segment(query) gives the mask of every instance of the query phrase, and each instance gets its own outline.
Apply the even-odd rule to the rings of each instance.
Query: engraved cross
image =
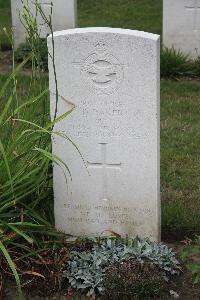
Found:
[[[88,168],[101,168],[102,170],[102,193],[103,195],[102,200],[107,201],[108,199],[108,195],[107,197],[108,192],[107,179],[107,169],[121,169],[121,163],[107,163],[107,157],[106,159],[107,153],[107,144],[105,143],[100,143],[101,147],[101,161],[103,162],[97,163],[87,162]]]
[[[47,1],[43,0],[45,1],[41,1],[41,6],[47,6],[52,7],[52,1],[45,0]]]
[[[194,22],[193,26],[194,30],[196,30],[200,29],[200,4],[199,0],[194,0],[194,4],[188,5],[185,6],[185,9],[189,11],[194,13],[194,17],[193,22]],[[199,20],[199,25],[198,23]]]

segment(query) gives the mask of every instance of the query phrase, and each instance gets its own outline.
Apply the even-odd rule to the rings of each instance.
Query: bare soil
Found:
[[[10,51],[0,51],[0,73],[3,74],[9,73],[11,72],[13,67],[12,64],[12,51],[8,50]]]
[[[0,74],[7,74],[11,73],[13,69],[13,65],[12,60],[13,62],[12,52],[11,50],[7,50],[5,51],[0,51]],[[20,74],[27,75],[31,75],[32,71],[30,66],[25,66],[21,72],[20,70]]]

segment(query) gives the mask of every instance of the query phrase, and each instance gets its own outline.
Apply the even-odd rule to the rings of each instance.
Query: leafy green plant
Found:
[[[168,77],[175,78],[179,76],[190,76],[195,75],[194,64],[192,60],[191,59],[190,60],[188,55],[182,53],[180,50],[178,51],[173,48],[168,49],[170,48],[163,47],[161,51],[161,58],[160,62],[161,66],[161,76],[164,77]]]
[[[34,4],[36,8],[34,15],[30,8],[25,0],[21,0],[23,5],[23,10],[19,12],[19,16],[24,27],[26,31],[26,42],[17,49],[15,55],[17,63],[18,62],[22,61],[31,51],[32,55],[32,64],[33,68],[37,67],[43,70],[48,70],[48,57],[47,38],[41,38],[39,32],[37,22],[37,15],[41,15],[44,25],[45,23],[52,33],[52,29],[51,18],[49,19],[47,18],[42,9],[41,5],[38,0],[34,0]]]
[[[36,63],[36,67],[38,67],[43,70],[46,71],[48,70],[48,58],[47,39],[45,38],[41,38],[39,36],[35,44],[35,50],[37,59],[35,63]],[[20,46],[16,51],[15,54],[16,62],[20,62],[24,60],[32,51],[32,49],[30,44],[27,40],[27,42],[21,45]],[[28,65],[31,65],[31,61],[30,64]]]
[[[188,244],[187,245],[184,249],[182,253],[182,258],[185,260],[189,261],[187,264],[188,269],[192,272],[192,273],[194,284],[200,284],[200,236],[197,236],[195,240],[193,241],[189,240]],[[196,261],[195,259],[196,257]]]
[[[75,289],[87,289],[91,295],[95,293],[102,293],[104,289],[103,281],[110,266],[132,258],[142,264],[146,261],[152,262],[156,266],[165,274],[178,274],[179,264],[175,257],[175,253],[166,246],[161,243],[159,244],[145,240],[137,239],[130,239],[126,240],[120,239],[104,239],[99,241],[94,241],[94,247],[89,251],[72,251],[70,254],[70,258],[66,269],[63,273],[63,277],[68,279],[70,286]]]
[[[196,76],[200,77],[200,56],[198,56],[194,61],[194,69]]]
[[[10,75],[6,77],[0,89],[0,204],[0,248],[1,258],[0,275],[4,276],[4,270],[10,268],[15,278],[20,300],[23,299],[21,280],[23,274],[34,274],[31,269],[25,269],[29,264],[25,264],[21,267],[23,260],[27,262],[32,257],[41,259],[40,254],[50,249],[49,242],[53,242],[55,238],[59,239],[64,236],[54,230],[52,178],[52,163],[57,164],[62,168],[65,173],[69,172],[67,165],[56,156],[52,154],[51,147],[51,139],[54,134],[58,135],[62,138],[69,140],[63,133],[53,133],[53,128],[55,124],[67,116],[71,111],[66,112],[57,119],[55,111],[55,117],[51,122],[49,114],[49,95],[47,85],[47,80],[41,71],[40,57],[37,51],[38,36],[33,19],[26,15],[28,26],[30,33],[29,39],[31,51],[27,58],[22,61],[16,68],[15,63],[15,54],[13,49],[13,71]],[[20,85],[20,81],[25,79],[18,74],[24,66],[31,61],[33,75],[27,78],[27,87],[25,91],[21,90]],[[55,102],[57,103],[58,98],[56,90]]]
[[[164,281],[163,275],[161,270],[156,266],[152,263],[147,261],[142,262],[142,263],[134,259],[130,259],[122,262],[110,267],[106,275],[103,283],[105,288],[103,299],[118,300],[149,299],[153,297],[158,296],[163,285]]]
[[[29,256],[39,249],[44,248],[43,240],[47,240],[52,236],[62,236],[53,229],[53,203],[52,180],[52,162],[56,164],[62,165],[65,172],[69,172],[67,166],[57,157],[51,153],[51,146],[52,126],[57,122],[56,118],[52,123],[49,119],[49,115],[47,109],[49,101],[47,89],[42,90],[37,96],[31,96],[27,101],[22,101],[18,95],[18,90],[13,80],[18,78],[12,74],[6,81],[0,91],[0,99],[6,103],[2,107],[0,118],[0,130],[1,134],[0,141],[0,199],[1,203],[0,214],[0,248],[8,264],[12,270],[17,282],[20,298],[22,294],[19,282],[19,277],[12,256],[15,247],[18,249],[27,250],[25,256]],[[9,97],[5,100],[8,89],[11,91]],[[60,120],[67,116],[68,112],[59,119]]]

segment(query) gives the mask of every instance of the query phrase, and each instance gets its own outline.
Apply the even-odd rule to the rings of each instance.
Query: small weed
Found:
[[[192,272],[192,275],[194,284],[199,284],[200,286],[200,236],[197,236],[194,241],[189,240],[186,247],[184,249],[182,253],[182,257],[185,261],[187,258],[188,263],[187,264],[188,269]]]

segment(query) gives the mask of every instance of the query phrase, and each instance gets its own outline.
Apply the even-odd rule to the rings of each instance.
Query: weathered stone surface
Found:
[[[177,50],[181,49],[180,50],[185,53],[190,55],[193,58],[200,56],[200,0],[163,0],[163,42],[165,46],[169,48],[173,47]]]
[[[65,119],[55,125],[54,132],[63,132],[69,136],[77,146],[84,158],[85,164],[75,147],[68,141],[56,135],[52,138],[53,146],[53,153],[61,158],[68,165],[73,179],[67,183],[62,169],[54,164],[55,217],[57,228],[73,235],[98,235],[112,231],[122,235],[149,237],[153,240],[159,240],[160,234],[159,153],[159,36],[148,33],[122,29],[100,28],[86,28],[58,32],[54,34],[55,50],[55,64],[57,76],[59,100],[58,98],[57,116],[61,115],[76,105],[74,111]],[[51,106],[51,116],[55,113],[56,92],[53,68],[51,60],[49,59]],[[48,40],[49,52],[53,54],[51,36]]]
[[[52,27],[53,31],[63,30],[76,27],[77,19],[77,4],[76,0],[37,0],[37,4],[41,4],[41,7],[47,19],[51,16],[52,23]],[[14,43],[16,48],[21,44],[25,42],[26,36],[26,31],[23,25],[19,16],[19,11],[24,12],[23,4],[27,4],[27,0],[11,0],[12,21],[12,25],[14,30]],[[39,32],[41,38],[46,37],[50,32],[50,28],[46,25],[44,20],[39,12],[37,12],[35,4],[36,0],[28,0],[28,4],[31,14],[36,18]]]

